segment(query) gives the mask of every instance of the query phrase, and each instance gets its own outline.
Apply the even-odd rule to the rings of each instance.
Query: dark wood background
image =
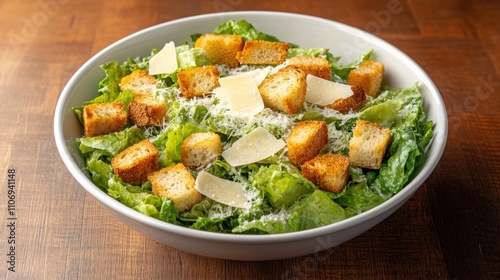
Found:
[[[0,2],[0,121],[0,161],[2,184],[0,191],[0,277],[10,279],[340,279],[500,279],[500,134],[499,130],[500,58],[500,1],[418,0],[287,1],[247,0],[183,1],[126,0],[120,1],[74,0],[4,1]],[[53,112],[62,88],[78,68],[93,55],[110,44],[136,31],[166,21],[199,14],[240,10],[264,10],[300,13],[331,19],[366,30],[392,43],[418,62],[435,82],[443,95],[448,111],[450,129],[447,146],[441,161],[429,179],[399,211],[363,235],[319,255],[264,262],[240,262],[206,258],[181,252],[157,243],[130,229],[110,215],[83,190],[67,171],[56,150],[53,134]],[[16,169],[16,272],[8,271],[9,238],[7,197],[9,169]]]

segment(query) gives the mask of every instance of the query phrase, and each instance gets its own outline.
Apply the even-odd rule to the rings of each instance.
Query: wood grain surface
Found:
[[[4,1],[0,2],[0,121],[0,167],[2,182],[0,190],[0,278],[5,279],[500,279],[500,79],[500,1],[420,0],[283,1],[254,0],[172,1],[144,0],[140,1],[48,0]],[[369,231],[352,240],[318,255],[266,262],[240,262],[206,258],[181,252],[158,243],[129,228],[107,213],[69,174],[57,152],[53,135],[53,115],[56,103],[63,87],[83,63],[106,46],[141,29],[178,18],[208,13],[242,10],[262,10],[301,13],[338,21],[368,31],[390,42],[413,58],[431,77],[441,92],[448,110],[449,134],[447,146],[441,161],[427,181],[400,210]],[[8,177],[15,169],[15,272],[9,271],[10,236],[8,205]]]

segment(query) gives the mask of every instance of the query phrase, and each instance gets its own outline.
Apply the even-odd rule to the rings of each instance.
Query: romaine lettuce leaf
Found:
[[[217,232],[230,232],[237,222],[237,217],[240,212],[237,208],[221,204],[208,198],[204,198],[201,202],[195,205],[188,211],[181,214],[180,218],[185,224],[191,228],[196,229]]]
[[[358,183],[351,183],[347,186],[344,194],[340,197],[334,200],[340,206],[344,207],[345,213],[345,218],[348,218],[357,215],[370,209],[380,204],[385,201],[385,199],[371,191],[366,182],[365,181]]]
[[[246,221],[242,222],[231,231],[234,233],[259,234],[275,234],[289,232],[293,231],[287,221],[289,216],[288,212],[282,207],[280,210],[274,213],[270,213],[262,215],[257,218],[245,220]]]
[[[254,28],[252,24],[245,20],[239,20],[237,21],[233,20],[229,20],[219,25],[214,29],[213,34],[231,34],[243,36],[244,40],[257,40],[272,41],[276,42],[281,41],[277,37],[264,33]]]
[[[289,173],[289,170],[285,170],[282,166],[276,165],[272,165],[268,166],[262,166],[255,175],[253,185],[258,189],[264,191],[266,197],[274,208],[279,208],[283,206],[288,207],[292,205],[303,195],[307,193],[311,193],[317,188],[314,184],[307,180],[297,173]]]
[[[85,159],[87,170],[97,186],[104,190],[108,189],[108,182],[113,170],[110,163],[111,162],[111,158],[126,148],[136,143],[145,138],[143,132],[140,128],[134,127],[122,131],[105,135],[77,139],[76,144]]]
[[[307,195],[296,203],[289,209],[290,215],[288,223],[294,231],[299,231],[318,227],[331,224],[345,219],[345,212],[343,208],[336,203],[326,194],[321,190],[317,190],[312,193]]]
[[[87,169],[91,175],[92,179],[97,186],[103,190],[106,190],[108,187],[108,180],[112,174],[113,170],[109,162],[109,160],[102,151],[95,151],[88,155],[86,161]]]
[[[120,179],[114,176],[109,179],[108,186],[108,194],[112,197],[129,207],[133,208],[141,204],[148,204],[153,206],[159,210],[162,204],[161,198],[149,192],[144,191],[141,187],[129,184],[124,182]],[[158,211],[154,214],[158,216]]]
[[[143,129],[136,127],[130,127],[118,132],[92,137],[88,137],[80,138],[77,142],[79,149],[84,156],[88,153],[98,150],[102,151],[104,155],[110,156],[114,156],[123,150],[132,145],[140,141],[145,139],[145,137]]]
[[[121,91],[119,86],[121,78],[131,73],[130,68],[128,68],[126,63],[120,64],[116,61],[111,61],[100,66],[105,71],[106,77],[99,83],[99,87],[98,91],[100,95],[94,99],[84,104],[97,103],[104,103],[113,101],[117,98]]]
[[[148,216],[156,218],[174,224],[180,224],[177,220],[179,210],[174,206],[173,202],[170,198],[157,196],[148,191],[145,190],[138,186],[132,185],[125,183],[120,179],[113,176],[109,179],[108,186],[109,184],[108,194],[115,199],[127,206],[135,210]]]
[[[351,70],[355,69],[356,68],[362,63],[367,60],[371,58],[373,54],[373,50],[371,50],[364,53],[356,60],[352,62],[345,65],[340,65],[336,62],[332,64],[331,65],[332,80],[337,82],[346,83],[347,83],[348,76]]]
[[[174,125],[169,130],[166,143],[164,152],[166,157],[165,156],[165,161],[160,164],[162,166],[168,166],[177,163],[181,162],[181,150],[180,148],[183,140],[193,133],[197,132],[201,132],[206,131],[195,125],[190,123]]]

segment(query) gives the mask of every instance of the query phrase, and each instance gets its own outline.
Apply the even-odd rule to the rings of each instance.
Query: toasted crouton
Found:
[[[382,63],[370,60],[368,60],[360,64],[358,68],[352,70],[349,74],[348,79],[348,83],[351,85],[357,85],[362,87],[366,95],[376,97],[379,93],[384,75],[384,66]]]
[[[354,129],[352,137],[349,144],[349,155],[352,165],[364,168],[375,169],[380,169],[382,161],[391,138],[391,133],[390,129],[384,128],[379,125],[378,124],[363,120],[358,120]]]
[[[288,64],[291,65],[297,66],[307,74],[310,74],[327,80],[331,80],[331,67],[327,60],[323,57],[307,56],[296,56],[288,59]]]
[[[138,126],[145,126],[160,125],[163,123],[166,113],[166,104],[163,102],[156,99],[153,95],[147,94],[138,94],[134,96],[134,98],[129,105],[129,117],[132,123]]]
[[[298,68],[294,66],[287,66],[266,78],[258,87],[264,102],[265,106],[275,110],[279,110],[288,114],[294,114],[300,111],[304,104],[306,91],[306,74]]]
[[[155,77],[151,75],[150,76],[146,70],[135,70],[130,74],[122,78],[120,82],[120,88],[122,91],[127,89],[131,90],[135,94],[150,94],[154,93],[154,89],[155,89],[157,81]]]
[[[221,34],[206,34],[201,36],[195,41],[194,45],[195,47],[203,49],[207,58],[214,64],[222,64],[226,65],[231,68],[236,68],[239,64],[238,60],[236,58],[236,54],[243,49],[244,42],[242,37],[237,35]]]
[[[84,106],[83,117],[84,133],[86,137],[91,137],[119,131],[127,124],[127,114],[124,108],[124,102],[114,102],[112,103],[97,103]]]
[[[199,133],[194,133],[189,136],[182,142],[181,147],[181,155],[182,163],[186,166],[190,168],[196,168],[203,167],[210,163],[222,154],[222,145],[221,140],[219,135],[213,132],[201,132]]]
[[[350,161],[348,157],[337,154],[325,154],[316,157],[308,161],[301,165],[302,175],[309,180],[324,190],[332,192],[340,192],[349,181],[349,169]]]
[[[332,109],[336,110],[344,114],[346,114],[352,111],[356,111],[357,110],[363,105],[366,100],[366,96],[363,90],[360,86],[351,86],[352,92],[353,90],[353,95],[349,97],[341,99],[336,101],[333,104],[326,106]]]
[[[147,176],[158,169],[159,153],[156,147],[148,140],[143,140],[127,148],[112,158],[111,162],[115,175],[123,180],[124,182],[132,184],[139,184],[147,180]]]
[[[184,70],[178,73],[178,81],[181,91],[182,95],[187,98],[199,97],[209,93],[215,88],[219,87],[219,72],[216,66],[204,66],[195,68]]]
[[[301,121],[292,130],[286,142],[288,150],[288,156],[291,163],[298,166],[302,165],[305,161],[309,160],[318,155],[321,150],[328,142],[328,130],[326,122],[322,121],[316,121],[313,120],[309,121]]]
[[[195,180],[190,172],[182,163],[163,168],[160,170],[150,174],[148,178],[152,185],[152,191],[155,195],[172,199],[174,206],[182,212],[188,210],[193,206],[201,201],[201,195],[195,188]]]
[[[243,50],[237,53],[236,58],[241,64],[268,65],[278,65],[282,63],[286,60],[288,53],[288,49],[290,48],[290,44],[279,42],[274,42],[259,40],[251,40],[245,42]]]

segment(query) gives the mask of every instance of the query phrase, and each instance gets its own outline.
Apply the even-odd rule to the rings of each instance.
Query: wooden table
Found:
[[[1,101],[0,161],[2,184],[0,191],[0,257],[0,278],[12,279],[279,279],[286,275],[301,279],[487,279],[500,278],[500,113],[500,1],[431,0],[273,1],[214,0],[210,1],[167,1],[27,0],[29,1],[0,1],[0,87]],[[450,126],[447,146],[441,161],[429,179],[399,211],[366,233],[323,254],[324,258],[316,259],[309,256],[277,261],[243,262],[206,258],[181,252],[157,243],[127,227],[106,212],[68,173],[57,152],[53,135],[53,112],[62,88],[77,69],[88,59],[106,46],[131,33],[156,24],[198,14],[240,10],[266,10],[302,13],[339,21],[368,31],[390,42],[405,52],[424,68],[440,89],[447,106]],[[9,228],[8,195],[9,175],[15,176],[15,228]],[[15,240],[15,272],[9,271],[10,247],[9,240]]]

